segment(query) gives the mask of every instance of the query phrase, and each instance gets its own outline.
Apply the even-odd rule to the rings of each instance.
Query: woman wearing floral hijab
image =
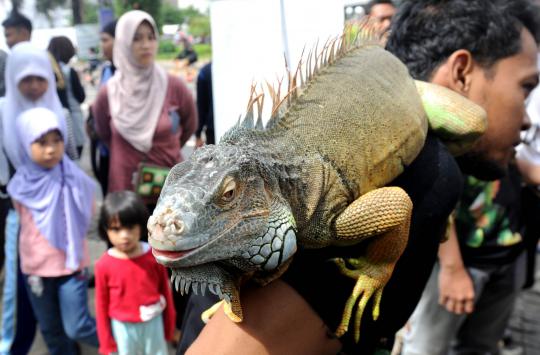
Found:
[[[117,69],[114,75],[100,91],[92,109],[98,135],[110,147],[110,166],[108,188],[109,192],[134,189],[133,176],[141,162],[169,168],[183,160],[180,150],[196,129],[197,123],[196,109],[190,91],[179,79],[166,73],[164,69],[154,63],[158,45],[157,37],[158,33],[153,18],[143,11],[135,10],[126,13],[118,20],[113,55],[114,64]]]

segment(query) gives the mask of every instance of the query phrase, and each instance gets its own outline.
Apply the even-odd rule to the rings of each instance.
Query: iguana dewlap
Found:
[[[259,123],[254,127],[251,112],[244,121],[227,132],[218,145],[209,145],[197,150],[188,160],[175,166],[170,172],[153,215],[148,222],[149,241],[157,261],[173,269],[173,279],[180,292],[213,292],[226,301],[230,318],[239,322],[242,318],[239,291],[242,281],[250,277],[267,284],[285,271],[299,244],[307,248],[322,248],[328,246],[345,246],[362,242],[368,243],[366,254],[354,259],[334,259],[342,273],[357,280],[336,333],[340,336],[347,331],[354,308],[357,304],[354,332],[358,340],[362,313],[369,299],[374,296],[373,317],[377,318],[382,291],[407,242],[412,204],[406,193],[398,187],[385,187],[411,163],[423,147],[428,128],[425,107],[438,114],[429,118],[446,133],[452,125],[443,123],[448,117],[462,121],[464,130],[457,132],[469,143],[485,129],[485,113],[461,97],[443,89],[443,106],[450,101],[449,109],[437,110],[438,103],[422,102],[414,81],[403,64],[395,57],[376,45],[348,50],[339,49],[339,59],[326,55],[328,62],[310,79],[300,95],[274,116],[264,130]],[[429,96],[429,84],[418,83],[424,98]],[[449,133],[448,141],[461,141]]]

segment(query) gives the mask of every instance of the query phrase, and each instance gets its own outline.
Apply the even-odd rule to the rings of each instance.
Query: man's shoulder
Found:
[[[393,183],[403,188],[409,193],[418,191],[419,192],[429,189],[435,184],[444,181],[448,188],[455,185],[455,193],[459,196],[463,182],[462,174],[454,158],[440,139],[435,134],[429,133],[425,142],[424,146],[416,158],[409,166],[405,167],[404,171]]]

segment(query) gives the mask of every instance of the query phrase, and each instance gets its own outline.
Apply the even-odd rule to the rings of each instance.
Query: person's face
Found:
[[[382,34],[388,30],[391,24],[392,17],[393,17],[397,9],[393,5],[389,4],[376,4],[371,8],[369,16],[371,22],[373,20],[373,25],[377,32]]]
[[[140,225],[126,226],[122,226],[118,219],[113,219],[109,224],[107,231],[108,238],[111,243],[117,250],[122,252],[127,255],[131,255],[137,251],[139,246],[139,242],[141,237],[141,229]]]
[[[48,81],[44,78],[37,76],[28,76],[21,79],[18,85],[18,88],[21,94],[27,99],[31,101],[36,101],[45,94],[48,88]]]
[[[103,55],[107,60],[112,61],[113,53],[114,39],[110,34],[103,32],[100,35],[100,39],[102,51]]]
[[[27,30],[23,28],[13,27],[6,27],[4,30],[5,39],[8,46],[10,48],[19,43],[25,41],[29,41],[30,39],[30,34]]]
[[[488,119],[487,130],[475,144],[472,149],[464,158],[475,162],[476,167],[472,167],[476,176],[487,180],[499,178],[505,173],[509,163],[515,153],[514,147],[520,143],[520,131],[528,128],[530,123],[526,113],[525,100],[538,82],[537,55],[537,46],[530,32],[523,30],[521,37],[522,50],[515,55],[500,60],[494,64],[492,68],[476,73],[472,80],[469,98],[481,106],[486,110]]]
[[[147,67],[153,64],[157,49],[157,44],[156,37],[154,33],[153,28],[146,22],[142,22],[138,27],[135,33],[132,44],[131,48],[133,56],[138,64],[143,67]]]
[[[62,160],[64,153],[64,142],[58,130],[53,131],[49,132],[39,138],[33,143],[31,145],[31,159],[40,166],[46,169],[51,169],[57,165]]]

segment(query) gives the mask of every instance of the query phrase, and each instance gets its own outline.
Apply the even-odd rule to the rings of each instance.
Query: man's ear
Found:
[[[433,74],[431,82],[444,86],[465,96],[468,96],[471,85],[475,63],[470,52],[464,49],[460,49],[452,53],[445,62],[438,67]]]

